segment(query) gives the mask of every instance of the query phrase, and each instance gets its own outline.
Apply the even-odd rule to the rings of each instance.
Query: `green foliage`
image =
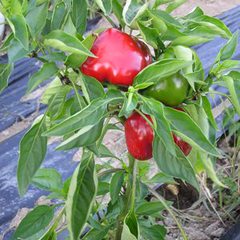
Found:
[[[0,67],[0,94],[4,88],[7,87],[8,83],[8,80],[10,76],[12,68],[12,65],[10,64],[1,64]]]
[[[68,222],[68,227],[71,239],[78,239],[89,216],[91,212],[91,209],[93,205],[97,191],[97,180],[95,166],[93,158],[93,154],[85,152],[82,157],[81,163],[79,165],[76,169],[71,180],[68,197],[66,203],[66,215]]]
[[[58,70],[57,66],[53,63],[45,63],[39,71],[31,76],[30,80],[29,78],[27,93],[28,91],[28,93],[34,90],[39,84],[57,74]]]
[[[37,123],[33,125],[31,129],[27,132],[23,138],[20,143],[20,153],[18,163],[17,177],[18,179],[18,187],[20,195],[23,196],[27,190],[28,187],[34,175],[41,165],[45,157],[47,149],[47,138],[40,135],[45,131],[46,127],[46,117],[43,116]]]
[[[26,217],[22,220],[11,239],[15,240],[20,239],[40,239],[44,235],[47,230],[47,228],[54,216],[54,207],[51,207],[46,205],[42,205],[37,207],[26,215]]]
[[[40,168],[35,174],[32,180],[32,183],[39,188],[50,192],[60,192],[63,186],[62,182],[62,178],[59,172],[58,172],[53,168]]]

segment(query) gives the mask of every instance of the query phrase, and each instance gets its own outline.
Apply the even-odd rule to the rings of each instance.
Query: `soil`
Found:
[[[207,15],[214,16],[218,15],[240,4],[240,1],[238,0],[188,0],[187,2],[180,7],[174,12],[176,15],[180,15],[185,14],[191,11],[197,6],[203,9],[203,10]]]

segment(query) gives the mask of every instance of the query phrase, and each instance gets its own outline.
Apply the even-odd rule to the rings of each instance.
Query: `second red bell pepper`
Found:
[[[134,112],[125,122],[124,126],[125,130],[125,137],[128,150],[131,155],[135,158],[139,160],[147,160],[151,158],[152,158],[152,153],[153,149],[152,147],[154,135],[153,131],[151,127],[147,121],[138,113]],[[186,156],[189,154],[192,148],[188,143],[184,141],[179,137],[173,134],[173,138],[175,143],[181,150],[184,154]],[[152,120],[150,116],[149,115],[145,115],[148,120],[152,122]]]

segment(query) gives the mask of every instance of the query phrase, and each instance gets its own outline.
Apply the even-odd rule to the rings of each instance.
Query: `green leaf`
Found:
[[[193,54],[192,49],[189,48],[184,46],[174,46],[173,49],[177,59],[182,60],[188,61],[192,61],[193,59]],[[191,65],[187,66],[188,67],[182,69],[182,72],[185,74],[194,72],[193,71],[193,65]]]
[[[192,50],[192,55],[194,62],[192,70],[187,73],[185,71],[184,76],[185,77],[192,88],[195,92],[196,87],[198,90],[200,86],[204,84],[205,84],[204,79],[204,72],[203,68],[202,63],[199,58],[196,52]]]
[[[96,142],[97,138],[98,140],[101,135],[103,126],[103,121],[100,121],[98,124],[94,125],[89,125],[80,129],[79,131],[71,136],[65,140],[59,145],[58,144],[57,150],[67,150],[75,148],[83,147],[84,146],[88,146]]]
[[[225,38],[230,38],[232,37],[232,33],[231,32],[225,24],[220,20],[216,18],[204,15],[201,15],[195,19],[189,20],[194,23],[196,25],[204,28],[201,29],[206,29],[211,33],[212,31],[212,34],[219,35]],[[193,26],[194,29],[197,26]]]
[[[29,49],[29,39],[27,27],[25,18],[21,15],[14,15],[9,19],[9,23],[16,39],[20,42],[24,49],[27,50]]]
[[[144,13],[147,8],[148,4],[146,3],[142,5],[143,4],[138,3],[138,1],[136,0],[127,0],[124,6],[123,11],[123,18],[126,25],[130,26]]]
[[[175,183],[174,179],[172,179],[174,178],[162,172],[159,172],[146,182],[151,183]]]
[[[95,99],[99,98],[104,97],[105,94],[104,89],[101,83],[94,78],[85,75],[81,75],[80,78],[80,82],[83,93],[88,102],[90,102],[94,100]]]
[[[240,102],[239,102],[237,93],[235,87],[234,83],[234,79],[233,79],[230,74],[230,76],[223,76],[223,78],[226,84],[230,94],[231,100],[231,101],[237,112],[240,117]]]
[[[176,39],[177,38],[181,37],[186,36],[186,33],[184,33],[177,27],[173,25],[169,25],[166,32],[164,34],[163,33],[161,37],[162,41],[172,41]]]
[[[20,2],[18,1],[20,0],[2,0],[1,3],[0,8],[1,6],[1,10],[3,14],[9,16],[9,15],[13,15],[22,14],[22,6]]]
[[[112,1],[110,0],[96,0],[96,2],[99,7],[103,12],[105,15],[109,15],[111,13],[112,9]]]
[[[137,85],[139,84],[152,82],[155,83],[162,78],[173,75],[173,74],[186,67],[192,64],[194,62],[190,61],[187,61],[175,59],[163,59],[149,65],[145,68],[139,73],[137,75],[134,80],[134,85],[137,89]]]
[[[41,83],[46,80],[47,80],[52,77],[55,76],[58,71],[58,69],[55,63],[45,63],[38,72],[34,73],[29,80],[28,84],[27,93],[31,92],[32,91]]]
[[[154,83],[149,82],[151,83],[146,83],[142,82],[144,83],[139,84],[133,88],[136,90],[140,90],[145,89],[153,85]]]
[[[134,240],[138,239],[139,235],[139,228],[137,220],[135,213],[131,211],[131,213],[130,211],[126,217],[125,216],[124,222],[123,229],[121,237],[121,240]]]
[[[195,144],[194,145],[208,153],[214,156],[220,156],[219,152],[216,149],[203,133],[199,126],[193,121],[189,115],[181,111],[176,110],[172,108],[167,107],[166,106],[164,110],[166,118],[170,121],[171,125],[178,131],[179,131],[177,135],[181,135],[182,138],[187,139],[191,141],[191,145]]]
[[[64,2],[62,1],[60,2],[59,2],[55,5],[52,16],[51,23],[51,30],[61,29],[65,19],[66,11],[66,6]]]
[[[151,28],[146,26],[139,21],[138,22],[138,26],[142,36],[144,37],[142,38],[154,48],[156,49],[160,46],[160,42],[162,46],[164,44],[161,41],[160,36],[158,32],[155,28]]]
[[[67,18],[65,22],[64,21],[63,31],[71,35],[75,35],[77,32],[76,26],[75,28],[73,21],[72,22],[72,18],[71,15],[67,15],[69,16],[65,18]]]
[[[122,100],[122,97],[118,97],[114,96],[116,97],[103,98],[97,99],[91,102],[91,104],[87,106],[83,109],[75,114],[66,119],[60,123],[55,125],[46,132],[45,135],[50,136],[59,136],[67,134],[75,131],[82,128],[90,125],[94,125],[101,121],[104,117],[106,112],[107,106],[109,103]]]
[[[137,215],[146,215],[146,216],[150,215],[155,214],[164,210],[165,208],[162,203],[158,201],[154,201],[150,202],[144,201],[137,205],[135,210]]]
[[[223,72],[228,71],[232,69],[235,69],[240,68],[240,61],[238,60],[226,60],[222,62],[216,65],[216,66],[210,71],[216,75],[221,75]]]
[[[113,204],[118,200],[119,194],[121,190],[124,179],[124,172],[122,171],[118,171],[118,172],[114,174],[111,180],[110,186],[110,190],[109,190],[110,192],[111,200]]]
[[[238,71],[232,71],[227,75],[229,76],[233,79],[234,83],[235,90],[238,97],[238,101],[240,102],[240,72]]]
[[[9,47],[8,48],[8,63],[10,63],[11,64],[24,57],[28,54],[28,51],[24,49],[22,45],[19,41],[14,38],[11,42]]]
[[[98,196],[104,195],[108,193],[109,193],[109,189],[110,185],[108,182],[100,182],[99,180],[98,185],[97,197]]]
[[[218,127],[214,118],[211,107],[211,104],[206,96],[202,96],[202,102],[203,108],[210,122],[216,131],[218,128]]]
[[[62,185],[62,178],[58,171],[56,169],[52,168],[40,168],[42,169],[38,169],[38,170],[35,174],[32,180],[32,183],[39,188],[44,190],[53,192],[57,192],[61,191]]]
[[[167,31],[167,27],[166,23],[161,19],[163,18],[160,18],[157,13],[151,10],[146,11],[151,19],[153,27],[155,30],[156,31],[160,34],[160,33],[162,34],[166,32]]]
[[[57,240],[57,233],[56,232],[52,230],[53,231],[51,231],[45,235],[44,234],[43,238],[40,239],[43,240]]]
[[[189,155],[188,157],[189,159],[193,164],[196,172],[199,173],[206,171],[208,177],[217,185],[221,187],[225,187],[221,181],[219,179],[217,173],[214,168],[213,162],[211,160],[207,155],[205,152],[194,149],[193,149]]]
[[[20,151],[19,156],[17,173],[18,185],[19,192],[22,197],[27,190],[27,189],[33,177],[40,166],[45,157],[47,148],[47,138],[40,135],[46,130],[45,117],[42,117],[41,120],[31,127],[29,131],[25,134],[20,143]]]
[[[66,52],[79,54],[88,56],[95,57],[83,44],[79,39],[64,32],[60,30],[54,30],[45,37],[44,44],[46,45],[62,51],[66,51]]]
[[[46,104],[48,104],[51,99],[52,99],[54,95],[62,96],[62,99],[64,99],[64,97],[71,89],[71,87],[67,85],[63,85],[58,77],[56,77],[48,86],[44,93],[43,94],[41,98],[41,103]],[[52,112],[51,110],[50,113]],[[52,115],[51,113],[50,115]]]
[[[71,182],[66,203],[66,214],[68,225],[68,229],[70,234],[70,238],[74,240],[79,238],[81,233],[88,218],[91,212],[92,206],[96,196],[97,190],[97,179],[95,165],[93,156],[90,152],[85,152],[82,157],[81,161],[79,165],[74,172]]]
[[[207,153],[201,150],[196,149],[192,149],[192,150],[189,155],[188,158],[191,162],[195,168],[195,172],[200,173],[204,171],[206,171],[208,175],[212,180],[213,182],[219,186],[220,186],[224,187],[222,183],[219,180],[216,172],[214,169],[213,163],[211,161]],[[204,110],[201,105],[188,105],[186,108],[187,110],[201,129],[205,136],[208,137],[209,135],[209,126],[208,119]]]
[[[110,158],[108,157],[113,158],[120,159],[112,153],[105,145],[101,144],[99,148],[98,147],[97,152],[94,152],[98,157],[103,158]]]
[[[102,226],[101,229],[91,229],[83,238],[83,240],[102,240],[107,234],[110,228],[110,226]]]
[[[166,9],[166,12],[169,13],[170,13],[183,4],[188,0],[175,0],[169,4]]]
[[[168,150],[166,146],[163,144],[162,140],[155,136],[153,146],[153,155],[156,162],[160,170],[165,173],[171,176],[179,178],[186,181],[197,189],[199,189],[198,181],[197,180],[192,166],[188,159],[184,156],[181,150],[177,149],[177,156],[172,155]]]
[[[41,56],[38,57],[41,59],[46,60],[45,63],[46,61],[51,62],[64,62],[64,61],[66,58],[66,56],[64,52],[54,51],[50,51],[52,52],[47,53],[47,55]]]
[[[11,43],[11,42],[14,38],[14,34],[12,33],[9,34],[9,35],[5,37],[6,38],[2,40],[2,45],[1,43],[0,51],[1,53],[5,53],[8,49]]]
[[[188,36],[181,36],[172,41],[171,45],[172,44],[174,46],[180,45],[185,46],[194,46],[200,44],[205,43],[212,40],[212,38],[211,37],[207,38],[209,37],[192,36],[190,35]]]
[[[32,37],[34,38],[39,35],[42,31],[46,23],[47,14],[48,10],[48,3],[46,2],[42,4],[34,7],[31,11],[29,11],[26,17],[26,22],[28,26]]]
[[[121,3],[120,4],[119,0],[112,0],[112,8],[113,12],[117,18],[122,27],[126,26],[125,25],[125,21],[124,23],[122,12],[123,14],[123,7]]]
[[[152,14],[156,17],[161,19],[167,26],[167,27],[174,26],[178,28],[181,28],[182,26],[180,22],[175,18],[171,16],[171,15],[166,12],[159,9],[155,10],[150,10],[151,14]]]
[[[222,47],[217,56],[215,62],[223,61],[227,59],[231,58],[236,50],[238,43],[239,31],[235,32],[228,42]]]
[[[137,106],[138,102],[138,98],[137,95],[131,92],[128,95],[128,97],[125,97],[123,106],[122,107],[120,112],[119,113],[119,117],[125,116],[129,116]]]
[[[145,226],[144,224],[140,224],[140,229],[141,233],[145,239],[158,240],[164,240],[166,235],[167,231],[164,226],[159,225]]]
[[[170,152],[174,155],[176,154],[175,151],[175,146],[172,135],[170,126],[168,120],[165,115],[164,112],[163,105],[159,102],[153,99],[143,98],[142,96],[143,101],[143,105],[142,108],[143,112],[152,116],[153,116],[156,123],[156,125],[155,134],[159,136],[158,137],[162,139],[163,142]]]
[[[201,61],[199,64],[198,60],[199,60],[196,54],[190,48],[183,46],[173,46],[172,48],[175,54],[177,59],[181,60],[190,61],[194,60],[194,64],[192,65],[190,65],[182,69],[183,76],[186,78],[189,84],[195,92],[195,82],[202,80],[204,80],[204,73],[202,68]],[[192,72],[195,71],[196,69],[196,72]],[[202,72],[202,76],[201,74]]]
[[[13,240],[22,239],[30,240],[38,239],[47,231],[47,227],[50,223],[52,220],[54,216],[54,208],[49,206],[43,205],[37,207],[27,214],[25,218],[22,220],[11,239]]]
[[[105,99],[101,99],[93,101],[90,105],[89,105],[80,111],[69,117],[63,121],[55,125],[46,132],[45,135],[52,136],[59,136],[68,134],[73,132],[79,129],[87,128],[89,129],[96,124],[101,121],[101,120],[104,116],[106,112],[106,108],[107,102]]]
[[[195,9],[184,17],[184,19],[192,19],[197,18],[203,15],[204,15],[204,14],[203,10],[199,7],[196,7]]]
[[[73,22],[78,32],[78,33],[82,35],[86,30],[87,18],[88,11],[87,8],[87,4],[86,0],[73,0],[72,3],[72,12],[71,14]]]
[[[12,64],[0,64],[0,93],[6,88],[8,84],[8,80],[12,71]]]
[[[86,61],[87,57],[86,55],[81,55],[76,53],[72,53],[74,54],[69,55],[65,62],[66,65],[74,68],[78,68]],[[96,39],[96,35],[90,34],[82,41],[82,43],[87,49],[91,49],[93,44]]]

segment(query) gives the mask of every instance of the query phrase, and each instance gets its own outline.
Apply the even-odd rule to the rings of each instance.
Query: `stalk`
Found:
[[[133,210],[134,208],[135,199],[136,183],[137,167],[137,163],[135,159],[129,154],[128,156],[129,160],[129,171],[128,182],[126,191],[125,196],[125,200],[123,212],[119,215],[117,222],[117,228],[115,238],[115,240],[121,240],[121,238],[123,227],[124,220],[129,211]],[[131,177],[132,175],[132,179]]]

